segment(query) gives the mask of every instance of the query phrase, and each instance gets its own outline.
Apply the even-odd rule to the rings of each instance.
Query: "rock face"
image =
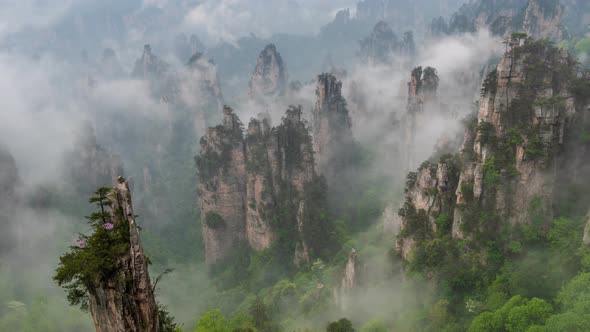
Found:
[[[360,269],[358,259],[358,255],[357,251],[353,248],[349,255],[342,274],[342,278],[339,287],[335,290],[335,294],[336,302],[345,310],[350,300],[349,297],[354,290],[358,287],[360,283],[359,276]]]
[[[0,236],[0,254],[2,254],[13,246],[14,242],[12,234],[13,217],[15,212],[15,205],[17,201],[16,194],[16,190],[19,180],[18,170],[14,159],[12,155],[7,149],[0,145],[0,222],[5,230]]]
[[[318,77],[318,83],[316,91],[317,100],[313,113],[313,142],[314,150],[316,155],[317,169],[319,173],[325,175],[329,181],[337,172],[337,167],[342,164],[339,159],[345,155],[347,150],[353,142],[352,127],[351,121],[344,97],[342,95],[342,83],[336,79],[336,77],[330,74],[323,74]]]
[[[245,238],[245,207],[246,189],[244,180],[246,175],[246,163],[241,122],[229,107],[225,107],[223,111],[223,124],[207,130],[207,134],[200,140],[201,150],[197,163],[199,174],[198,194],[201,216],[203,237],[205,241],[206,257],[207,263],[213,264],[228,257]]]
[[[395,53],[397,45],[397,37],[387,23],[381,21],[376,24],[371,35],[362,41],[361,42],[361,54],[369,61],[388,63]]]
[[[459,155],[442,157],[438,162],[427,162],[415,173],[410,173],[406,190],[406,204],[400,212],[403,222],[399,248],[405,258],[410,260],[412,250],[431,240],[439,234],[451,233],[453,237],[468,240],[481,234],[493,234],[506,227],[531,224],[541,227],[552,218],[558,167],[572,141],[567,133],[573,130],[572,121],[579,108],[572,92],[570,83],[574,74],[574,64],[566,52],[551,46],[545,42],[515,36],[510,41],[509,48],[497,68],[488,75],[483,85],[478,115],[467,128],[463,145]]]
[[[583,244],[587,246],[590,245],[590,208],[586,217],[586,222],[584,232],[583,240]]]
[[[137,60],[136,60],[132,74],[132,76],[136,78],[147,79],[161,79],[169,69],[169,65],[165,62],[160,59],[152,53],[151,45],[145,44],[142,56]]]
[[[119,259],[117,271],[113,276],[106,280],[101,280],[98,287],[89,291],[89,299],[90,309],[97,332],[159,332],[159,322],[158,309],[155,299],[148,271],[148,261],[143,251],[133,209],[128,183],[123,178],[119,177],[110,197],[111,202],[112,220],[114,224],[125,222],[129,223],[129,252]]]
[[[208,263],[215,263],[229,256],[235,249],[235,243],[247,242],[250,248],[257,251],[267,249],[276,241],[294,241],[293,258],[295,265],[306,264],[319,250],[320,240],[326,236],[324,221],[318,219],[324,204],[321,195],[322,189],[315,189],[323,181],[315,174],[312,141],[308,126],[301,117],[301,107],[290,107],[279,126],[271,128],[269,117],[262,114],[259,119],[252,119],[248,127],[246,137],[242,136],[240,123],[236,115],[226,108],[224,125],[209,129],[209,133],[201,140],[201,152],[197,160],[199,172],[199,200]],[[279,229],[293,229],[294,233],[289,234],[287,239],[280,238]]]
[[[288,77],[286,67],[280,54],[277,50],[275,44],[268,44],[265,48],[259,55],[255,69],[249,84],[249,92],[251,97],[256,99],[281,95],[285,92],[288,86]]]
[[[123,165],[120,157],[114,154],[98,144],[93,125],[87,124],[81,131],[74,149],[66,158],[66,162],[68,171],[66,175],[77,189],[86,196],[91,193],[98,187],[111,186],[116,182],[116,178],[123,174]]]
[[[412,72],[410,81],[408,83],[408,96],[407,111],[403,121],[403,125],[405,133],[403,138],[404,142],[404,158],[407,164],[408,170],[416,166],[414,158],[416,134],[418,130],[418,126],[422,125],[427,119],[429,114],[426,110],[430,110],[437,100],[437,91],[439,83],[439,78],[435,69],[431,67],[426,67],[423,71],[422,67],[416,67]]]
[[[534,38],[547,38],[553,40],[558,40],[562,37],[561,22],[564,10],[557,0],[556,1],[536,0],[529,0],[529,1],[525,10],[524,19],[522,26],[525,33]]]
[[[412,57],[415,53],[415,47],[413,35],[411,31],[406,32],[401,40],[398,40],[398,38],[388,24],[383,21],[379,21],[375,26],[371,35],[360,41],[361,50],[360,54],[363,60],[373,64],[388,64],[394,61],[396,57]]]
[[[508,35],[513,32],[523,32],[534,38],[545,38],[557,40],[562,36],[561,21],[564,11],[558,0],[514,0],[510,1],[496,0],[476,0],[462,6],[452,17],[447,27],[445,22],[440,19],[432,20],[431,30],[435,35],[445,30],[449,33],[471,32],[483,28],[489,28],[495,35]]]

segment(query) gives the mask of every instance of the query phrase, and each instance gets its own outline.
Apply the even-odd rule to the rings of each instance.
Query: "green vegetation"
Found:
[[[214,229],[223,227],[225,226],[225,222],[223,218],[219,214],[212,212],[208,212],[206,215],[205,220],[205,224],[209,227]]]
[[[88,309],[88,292],[96,287],[98,283],[108,278],[117,271],[120,256],[126,253],[129,249],[129,226],[125,218],[119,218],[117,222],[113,223],[110,212],[110,201],[107,196],[111,192],[110,188],[103,187],[96,190],[95,195],[88,202],[96,204],[98,210],[87,217],[93,233],[88,236],[82,234],[78,242],[78,246],[72,246],[70,252],[62,255],[54,279],[59,286],[63,286],[67,291],[67,297],[72,305],[80,305],[83,310]],[[120,210],[113,213],[122,213]]]

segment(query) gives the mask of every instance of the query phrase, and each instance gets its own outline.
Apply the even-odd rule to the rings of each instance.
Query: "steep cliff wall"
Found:
[[[337,168],[342,166],[342,162],[337,159],[344,157],[353,140],[351,119],[346,106],[346,102],[342,94],[342,83],[336,79],[336,77],[330,74],[323,74],[318,77],[318,83],[316,91],[317,100],[313,113],[313,145],[316,156],[317,170],[319,173],[324,175],[330,180],[337,172]]]
[[[514,37],[496,70],[488,75],[483,85],[478,115],[468,126],[460,154],[444,157],[437,161],[425,163],[418,172],[409,174],[406,192],[406,203],[400,214],[403,219],[403,226],[398,246],[405,259],[411,259],[412,250],[423,246],[438,237],[451,233],[454,238],[471,240],[492,237],[503,229],[520,225],[530,225],[542,229],[552,217],[556,191],[555,185],[559,173],[558,165],[564,160],[566,148],[574,142],[567,137],[572,130],[572,120],[579,108],[572,92],[575,65],[566,53],[544,41],[534,41],[528,38]]]
[[[251,97],[256,99],[266,97],[278,96],[284,93],[288,86],[288,77],[286,67],[280,54],[277,50],[275,44],[268,44],[258,57],[256,67],[249,83],[249,92]]]
[[[169,70],[170,66],[162,60],[152,53],[152,49],[150,45],[146,44],[144,48],[142,56],[135,62],[134,68],[132,72],[132,76],[137,78],[146,79],[161,79],[166,73]]]
[[[267,249],[277,241],[286,246],[284,250],[292,252],[295,265],[301,265],[310,261],[320,250],[322,239],[327,236],[324,226],[325,221],[320,216],[324,204],[322,196],[321,180],[314,171],[314,159],[309,125],[302,119],[300,107],[290,107],[278,127],[271,128],[269,118],[264,115],[251,120],[244,139],[237,117],[226,108],[226,118],[231,117],[232,128],[229,140],[223,132],[228,133],[227,126],[210,129],[208,135],[202,139],[201,152],[197,160],[199,172],[199,198],[208,262],[214,263],[227,257],[235,250],[235,243],[246,240],[251,248],[257,251]],[[208,222],[214,220],[220,223],[219,227],[213,227]]]
[[[0,236],[0,254],[13,247],[14,243],[12,232],[12,227],[14,223],[13,219],[16,207],[15,204],[17,201],[16,194],[16,190],[19,180],[18,169],[15,161],[11,153],[4,147],[0,145],[0,222],[3,226],[5,230]]]
[[[201,216],[203,237],[205,242],[206,254],[206,260],[210,265],[228,257],[245,238],[245,220],[246,186],[245,182],[246,172],[246,162],[243,141],[242,124],[231,108],[225,107],[223,111],[224,116],[223,124],[213,128],[209,128],[206,135],[200,140],[201,150],[197,160],[199,179],[198,189],[199,205]]]
[[[380,21],[375,26],[371,34],[359,42],[361,47],[360,54],[362,59],[371,64],[390,64],[404,62],[404,60],[415,55],[415,45],[412,31],[408,31],[404,33],[403,38],[399,39],[387,23]]]
[[[529,0],[529,1],[524,12],[524,19],[522,23],[522,31],[523,31],[533,38],[547,38],[553,40],[559,40],[563,34],[561,23],[564,12],[564,8],[558,1],[536,0]]]
[[[415,148],[416,134],[427,120],[433,107],[437,100],[437,91],[439,83],[439,78],[435,69],[431,67],[426,67],[423,71],[423,67],[416,67],[412,72],[410,80],[408,83],[408,99],[406,113],[402,119],[402,125],[404,132],[402,148],[404,152],[404,157],[407,171],[415,167]],[[439,106],[435,111],[441,111]]]
[[[156,304],[148,271],[148,261],[143,251],[133,209],[128,183],[120,176],[110,196],[112,224],[127,223],[129,228],[129,251],[118,259],[117,266],[114,273],[104,280],[99,280],[94,288],[89,290],[89,301],[90,309],[97,332],[156,332],[160,331],[159,325],[158,308]]]
[[[558,40],[563,34],[561,23],[564,10],[559,0],[514,0],[510,1],[498,0],[476,0],[463,5],[451,18],[448,25],[439,18],[432,21],[430,28],[431,34],[435,36],[444,33],[454,33],[471,32],[482,28],[490,29],[495,35],[508,35],[514,32],[524,32],[536,39],[543,38]]]

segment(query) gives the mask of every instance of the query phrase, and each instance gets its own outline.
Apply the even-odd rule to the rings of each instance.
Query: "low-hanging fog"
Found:
[[[358,58],[358,40],[353,39],[324,46],[320,32],[342,8],[350,8],[354,19],[356,0],[321,1],[309,0],[270,1],[256,0],[223,0],[35,1],[0,1],[0,143],[14,158],[19,174],[13,218],[1,229],[15,244],[0,254],[0,322],[0,328],[33,315],[44,318],[29,329],[58,331],[91,330],[91,316],[67,305],[64,292],[51,281],[59,257],[87,227],[84,217],[92,207],[85,201],[92,191],[75,189],[71,167],[80,143],[94,130],[98,144],[110,155],[120,158],[124,175],[131,180],[146,251],[153,257],[152,278],[169,267],[175,270],[158,284],[157,297],[189,331],[201,313],[224,302],[240,301],[229,294],[216,291],[205,267],[196,202],[196,179],[194,161],[205,128],[196,114],[204,113],[206,125],[217,125],[222,106],[205,101],[211,93],[196,82],[207,79],[203,73],[189,74],[184,67],[188,60],[174,43],[179,34],[199,36],[205,55],[202,64],[210,75],[219,77],[222,102],[232,107],[245,124],[262,112],[268,112],[276,126],[290,104],[301,104],[308,121],[316,99],[316,76],[327,69],[321,67],[327,55],[332,55],[334,66],[347,72],[340,77],[352,119],[354,138],[374,155],[362,176],[370,181],[386,180],[388,206],[399,208],[406,173],[431,155],[440,137],[453,141],[462,134],[461,120],[473,111],[485,69],[502,52],[502,41],[485,31],[433,40],[420,35],[416,57],[395,59],[396,65],[366,64]],[[429,295],[424,286],[402,287],[401,274],[385,280],[389,272],[383,268],[392,239],[376,234],[385,226],[377,220],[374,226],[351,241],[351,245],[365,247],[363,254],[375,256],[366,262],[374,285],[343,308],[333,308],[315,318],[320,325],[345,315],[360,321],[396,311],[401,316],[412,298]],[[435,113],[418,127],[413,161],[410,165],[398,159],[403,129],[399,125],[406,111],[408,82],[414,66],[435,67],[440,78],[438,101],[448,112]],[[257,102],[248,99],[248,81],[263,45],[274,41],[285,60],[290,79],[302,82],[302,88],[289,96]],[[144,44],[151,44],[152,53],[172,66],[160,81],[175,81],[183,107],[176,107],[165,101],[167,96],[152,80],[131,76],[136,60],[142,56]],[[108,47],[116,53],[117,74],[110,75],[102,54]],[[364,112],[351,99],[359,93],[368,103]],[[448,15],[458,4],[454,2],[431,16]],[[280,47],[292,40],[310,47]],[[293,327],[307,327],[303,322],[292,322]],[[369,36],[373,24],[361,33]],[[218,106],[218,114],[206,110]],[[172,238],[176,243],[163,243]]]

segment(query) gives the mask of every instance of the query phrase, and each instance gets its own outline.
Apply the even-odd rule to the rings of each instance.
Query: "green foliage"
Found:
[[[529,300],[524,299],[519,296],[515,296],[504,304],[501,308],[494,312],[485,312],[474,318],[469,328],[469,332],[490,331],[525,332],[529,328],[536,325],[542,325],[553,312],[552,306],[546,301],[536,298]]]
[[[198,320],[196,328],[193,332],[231,332],[230,322],[223,316],[220,310],[214,310],[206,313]]]
[[[452,221],[448,214],[443,213],[436,217],[434,222],[437,226],[437,230],[439,230],[442,232],[446,232],[450,229],[452,225]]]
[[[525,305],[519,306],[511,309],[508,315],[506,323],[506,331],[516,332],[525,331],[528,327],[539,324],[543,324],[548,317],[553,313],[553,309],[551,305],[545,301],[537,298],[534,298]]]
[[[211,228],[216,229],[221,228],[225,226],[225,222],[223,218],[218,214],[214,212],[209,212],[206,214],[205,221],[206,225]]]
[[[481,96],[485,96],[484,95],[489,93],[491,96],[495,96],[496,92],[497,92],[498,74],[497,69],[494,69],[487,75],[485,80],[484,81],[481,91]]]
[[[525,150],[525,154],[528,159],[535,160],[541,158],[548,156],[547,155],[545,144],[539,134],[535,133],[528,137],[527,144]]]
[[[327,325],[326,332],[353,332],[355,331],[353,327],[352,328],[352,324],[347,318],[343,318],[337,321],[333,322]]]
[[[581,55],[590,56],[590,38],[583,38],[576,42],[576,43],[574,47],[575,51],[579,54]]]
[[[161,332],[181,332],[180,327],[174,321],[174,317],[170,315],[165,306],[159,305],[158,304],[159,323],[159,327]]]
[[[375,319],[368,322],[361,328],[360,332],[388,332],[388,328],[384,322],[380,320]]]
[[[80,331],[90,331],[93,327],[91,321],[77,309],[69,308],[59,300],[51,301],[43,297],[37,297],[27,304],[17,301],[13,301],[2,303],[0,310],[0,331],[11,331],[34,332],[40,331],[49,332]]]
[[[486,144],[491,144],[495,142],[494,140],[495,138],[496,130],[493,124],[488,122],[481,122],[477,127],[477,131],[478,135],[477,138],[480,143],[485,145]]]
[[[125,254],[129,249],[129,226],[127,220],[120,211],[114,211],[119,217],[117,222],[113,222],[109,211],[110,201],[107,196],[110,192],[111,188],[98,188],[89,201],[96,204],[98,210],[87,217],[93,233],[89,236],[81,235],[81,245],[70,247],[70,251],[60,257],[60,263],[56,271],[54,278],[58,285],[64,287],[67,291],[67,297],[72,305],[80,305],[85,311],[88,307],[88,292],[97,287],[99,283],[109,278],[117,270],[120,256]],[[111,225],[113,229],[107,229],[106,225]]]
[[[488,157],[485,161],[483,166],[484,174],[484,179],[483,181],[485,186],[495,187],[498,183],[500,178],[500,174],[498,170],[496,165],[496,161],[494,157]]]

